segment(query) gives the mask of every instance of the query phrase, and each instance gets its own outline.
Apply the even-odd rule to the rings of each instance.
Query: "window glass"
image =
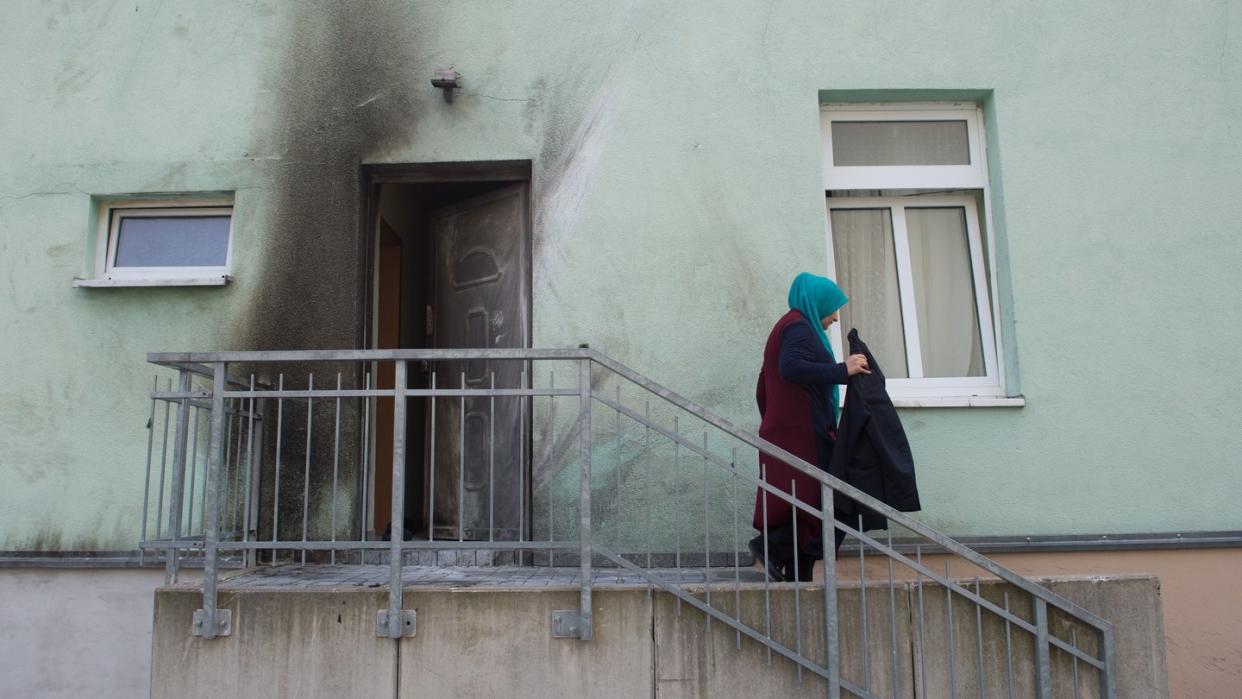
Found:
[[[973,377],[986,375],[971,264],[965,209],[960,207],[920,208],[906,207],[905,214],[910,251],[912,281],[914,286],[923,373],[924,377]]]
[[[864,122],[834,121],[830,124],[834,166],[927,166],[970,165],[970,159],[967,123],[963,120],[870,121]]]
[[[841,310],[841,325],[844,336],[852,328],[857,328],[861,337],[868,345],[885,375],[892,378],[906,378],[908,374],[905,343],[898,285],[891,210],[881,209],[838,209],[830,211],[834,253],[838,281],[850,300]]]
[[[120,218],[115,257],[113,267],[221,267],[226,266],[230,223],[230,216],[158,216],[146,217],[129,215]]]

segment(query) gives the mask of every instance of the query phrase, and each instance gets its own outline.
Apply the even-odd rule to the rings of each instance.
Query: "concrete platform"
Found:
[[[418,588],[430,587],[447,588],[482,587],[517,589],[580,586],[581,573],[578,567],[521,567],[515,566],[465,567],[407,566],[403,570],[403,585]],[[317,565],[286,565],[269,568],[260,568],[232,575],[221,582],[221,589],[320,588],[387,588],[390,577],[390,567],[382,565],[345,565],[339,566]],[[745,584],[763,583],[763,574],[754,568],[710,568],[706,574],[702,569],[652,569],[664,579],[684,584],[703,584],[708,578],[714,584],[727,584],[737,580]],[[595,568],[592,575],[592,586],[646,586],[646,578],[619,568]]]
[[[486,568],[405,568],[404,608],[417,610],[417,635],[397,641],[375,636],[376,612],[386,607],[387,568],[379,566],[307,566],[248,571],[222,583],[219,604],[233,613],[233,635],[208,641],[190,635],[191,614],[201,605],[201,591],[190,584],[161,589],[156,594],[152,671],[152,697],[285,696],[512,697],[737,697],[823,695],[824,680],[758,643],[665,592],[651,592],[631,574],[614,569],[598,570],[593,596],[596,637],[590,642],[551,637],[551,612],[578,608],[576,569]],[[900,580],[891,589],[884,583],[841,584],[837,603],[843,677],[881,697],[946,697],[951,682],[959,696],[1006,696],[1010,688],[1003,623],[985,612],[981,627],[966,604],[954,604],[953,655],[949,651],[943,588],[925,587],[921,606],[916,583]],[[1111,620],[1116,625],[1119,698],[1168,696],[1159,583],[1147,575],[1043,580],[1050,588]],[[704,600],[710,589],[713,607],[764,633],[770,610],[770,637],[814,660],[825,657],[821,586],[763,585],[758,570],[713,569],[707,573],[682,570],[684,589]],[[1055,696],[1099,696],[1095,673],[1079,663],[1077,684],[1069,655],[1052,651]],[[1033,646],[1025,632],[1013,632],[1013,697],[1033,696]],[[1017,601],[1025,595],[1005,583],[983,579],[980,590],[987,599]],[[979,687],[979,639],[982,635],[983,685]],[[1054,633],[1066,627],[1053,616]]]

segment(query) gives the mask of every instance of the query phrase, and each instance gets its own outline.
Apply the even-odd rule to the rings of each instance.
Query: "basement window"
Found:
[[[164,199],[143,201],[134,200],[105,202],[101,206],[94,279],[75,279],[75,286],[90,287],[133,286],[201,286],[224,285],[229,281],[232,251],[232,200]]]

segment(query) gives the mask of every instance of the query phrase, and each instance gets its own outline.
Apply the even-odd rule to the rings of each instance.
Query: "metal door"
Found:
[[[511,186],[441,209],[432,216],[436,250],[436,266],[433,298],[433,346],[441,348],[519,348],[528,346],[529,309],[527,184]],[[522,398],[471,397],[463,399],[438,399],[435,411],[435,445],[432,501],[435,538],[489,539],[489,530],[496,539],[517,539],[520,531],[527,479],[523,441],[525,412]],[[439,387],[490,388],[514,388],[521,385],[523,366],[522,362],[474,360],[438,363],[436,380]]]

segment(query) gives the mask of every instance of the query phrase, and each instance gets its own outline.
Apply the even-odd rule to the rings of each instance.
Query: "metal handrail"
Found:
[[[1069,600],[1035,583],[902,512],[755,434],[734,425],[726,419],[594,350],[589,350],[592,359],[627,380],[759,450],[792,466],[801,473],[871,509],[877,513],[932,541],[953,553],[1006,581],[1087,622],[1102,631],[1111,631],[1113,627],[1109,622]],[[808,508],[807,513],[817,514]]]
[[[413,632],[413,611],[402,609],[403,552],[418,550],[476,550],[545,552],[550,566],[556,551],[578,555],[580,608],[560,621],[569,634],[586,641],[592,637],[591,602],[593,556],[633,571],[690,606],[731,627],[774,652],[826,680],[829,697],[844,691],[871,697],[865,678],[861,685],[841,676],[837,639],[837,572],[829,537],[822,535],[826,658],[822,663],[802,654],[800,629],[792,649],[772,637],[769,609],[764,633],[712,607],[710,579],[705,569],[706,602],[651,569],[650,539],[645,568],[592,538],[592,405],[602,405],[617,414],[618,459],[623,417],[646,429],[648,453],[653,432],[673,445],[675,470],[680,449],[703,459],[704,565],[710,566],[708,464],[724,469],[734,486],[734,537],[737,533],[736,483],[742,482],[857,540],[861,575],[865,573],[865,548],[881,553],[888,561],[891,616],[894,562],[918,575],[921,635],[923,579],[946,588],[949,607],[950,669],[952,673],[952,598],[958,598],[1004,620],[1007,635],[1012,627],[1035,637],[1038,695],[1051,696],[1050,648],[1065,652],[1074,663],[1076,689],[1079,660],[1099,672],[1101,693],[1111,698],[1116,693],[1113,627],[1106,620],[788,452],[596,350],[584,346],[572,349],[441,349],[321,350],[149,353],[148,362],[179,372],[178,388],[153,386],[141,549],[163,552],[170,580],[176,576],[180,552],[201,552],[204,566],[203,608],[195,613],[195,633],[208,638],[228,633],[229,613],[216,607],[217,563],[222,551],[239,551],[253,565],[260,551],[302,551],[327,551],[388,552],[390,572],[388,608],[380,612],[376,627],[380,635],[397,638]],[[361,399],[364,425],[369,425],[372,398],[393,398],[393,424],[404,424],[407,399],[429,398],[434,418],[436,398],[460,401],[463,426],[467,399],[496,398],[549,399],[548,423],[555,430],[555,399],[577,400],[575,427],[562,438],[578,442],[577,541],[557,540],[552,531],[553,496],[549,491],[547,540],[498,540],[491,520],[486,541],[468,541],[459,513],[457,540],[410,541],[399,535],[404,515],[405,430],[393,434],[391,541],[338,539],[336,502],[342,399]],[[619,384],[615,399],[592,386],[592,368],[599,368],[763,455],[775,458],[819,484],[819,508],[766,481],[766,476],[738,468],[735,455],[727,460],[708,449],[706,431],[701,447],[681,433],[675,416],[671,430],[650,416],[622,403]],[[834,517],[834,496],[838,493],[1031,596],[1034,619],[1029,621],[979,593],[953,580],[947,562],[943,574],[925,565],[919,545],[912,558],[894,545],[891,534],[884,542]],[[277,540],[283,409],[285,400],[306,401],[306,443],[300,540]],[[307,389],[285,387],[283,372],[275,386],[229,374],[228,367],[317,362],[394,364],[393,388],[376,388],[365,371],[366,385],[350,387],[315,385],[313,372]],[[307,537],[313,402],[335,400],[336,439],[332,464],[332,540]],[[408,362],[470,361],[524,362],[521,386],[484,387],[467,387],[464,372],[460,388],[437,387],[433,376],[430,388],[408,388]],[[258,538],[258,486],[263,436],[275,421],[276,502],[271,540]],[[1099,633],[1098,656],[1049,632],[1048,606]],[[527,366],[536,361],[569,362],[576,366],[576,387],[529,387]],[[165,402],[155,537],[148,537],[147,513],[153,476],[156,402]],[[200,417],[210,416],[200,509],[202,535],[192,536]],[[166,514],[163,507],[170,428],[173,424],[172,475]],[[232,502],[234,535],[222,530],[221,508]],[[211,377],[211,390],[192,390],[193,375]],[[366,439],[362,440],[362,488],[368,484]],[[769,539],[765,497],[762,536],[766,558]],[[980,682],[982,678],[982,621],[978,621]],[[262,407],[268,399],[278,403],[275,418]],[[551,439],[554,459],[564,443]],[[802,592],[794,582],[794,605],[798,606]],[[432,480],[434,489],[435,442],[432,436]],[[862,590],[865,647],[866,588]],[[167,517],[168,537],[162,536],[160,523]],[[677,568],[681,572],[680,539],[678,535]],[[231,496],[222,479],[233,479]],[[495,457],[495,443],[489,439],[490,459]],[[182,530],[183,509],[191,522]],[[794,533],[795,569],[799,547]],[[189,464],[189,497],[184,496]],[[765,606],[769,579],[764,573]]]

